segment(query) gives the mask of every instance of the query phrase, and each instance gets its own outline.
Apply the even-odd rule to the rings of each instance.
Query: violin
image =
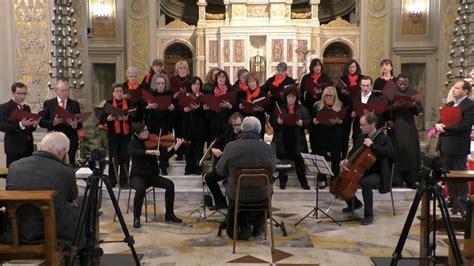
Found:
[[[149,135],[148,139],[144,142],[146,150],[147,149],[157,149],[158,146],[164,148],[168,148],[174,145],[175,141],[175,138],[170,134],[166,134],[168,135],[161,136],[154,134],[149,134]]]

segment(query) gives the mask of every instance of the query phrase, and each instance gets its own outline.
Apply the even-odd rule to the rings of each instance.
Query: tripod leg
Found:
[[[79,213],[79,219],[76,224],[71,248],[71,253],[67,263],[67,265],[71,266],[74,265],[75,257],[78,255],[80,242],[81,232],[83,232],[84,224],[85,212],[88,208],[89,204],[89,200],[88,200],[90,192],[90,185],[89,181],[87,181],[87,185],[83,196],[83,199]]]
[[[414,219],[419,205],[422,197],[424,193],[424,191],[422,191],[420,187],[419,187],[416,192],[414,199],[411,206],[406,220],[394,253],[392,255],[391,265],[397,265],[398,260],[402,258],[401,254],[407,238],[409,231]]]
[[[311,211],[302,218],[296,223],[295,222],[295,226],[296,226],[300,223],[306,218],[311,215],[315,212],[317,212],[317,209],[315,208],[314,207],[312,211]]]
[[[134,247],[135,242],[133,238],[130,234],[127,227],[120,209],[117,201],[114,194],[111,186],[108,179],[104,179],[105,184],[111,200],[120,223],[123,232],[125,236],[125,241],[129,247],[134,258],[136,265],[140,265],[139,259]]]
[[[435,196],[438,202],[443,219],[444,223],[446,227],[450,244],[454,257],[457,266],[458,265],[463,265],[463,261],[461,253],[459,249],[458,242],[457,242],[455,233],[451,222],[449,213],[446,202],[443,196],[442,197],[441,189],[440,187],[436,187],[434,191]]]

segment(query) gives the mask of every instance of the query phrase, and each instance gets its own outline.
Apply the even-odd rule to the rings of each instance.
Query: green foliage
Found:
[[[85,136],[79,147],[80,154],[80,158],[76,162],[75,168],[87,167],[88,163],[90,160],[90,154],[92,150],[98,148],[107,150],[107,131],[96,127],[92,127],[92,128],[85,130]]]

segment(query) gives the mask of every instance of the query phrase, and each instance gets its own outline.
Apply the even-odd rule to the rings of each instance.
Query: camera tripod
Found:
[[[71,255],[67,264],[71,266],[74,265],[75,257],[80,257],[80,265],[88,265],[99,264],[94,257],[97,258],[103,254],[102,250],[100,249],[99,244],[104,243],[126,242],[129,247],[133,256],[136,265],[140,265],[139,259],[134,247],[134,240],[128,230],[108,178],[103,175],[101,170],[94,168],[92,174],[87,179],[87,185],[85,191],[84,196],[74,234],[71,251]],[[101,241],[97,239],[98,235],[96,224],[97,222],[97,213],[101,203],[101,190],[99,184],[99,180],[104,182],[113,205],[115,212],[118,218],[123,232],[125,236],[124,240],[120,241]]]
[[[414,199],[411,206],[401,234],[395,250],[392,255],[391,265],[397,265],[398,261],[403,258],[401,254],[409,232],[411,226],[422,198],[425,196],[433,198],[433,212],[431,226],[433,244],[430,245],[428,236],[425,240],[426,253],[428,258],[430,258],[435,263],[436,257],[435,249],[436,251],[436,203],[437,203],[443,218],[443,222],[446,228],[449,240],[450,246],[452,250],[456,264],[457,265],[462,265],[463,261],[453,227],[451,221],[447,205],[442,193],[442,189],[435,180],[422,181],[416,192]],[[428,205],[424,211],[425,220],[430,218],[430,209]],[[426,235],[429,236],[430,230],[430,225],[426,227]],[[429,219],[427,223],[429,224]]]

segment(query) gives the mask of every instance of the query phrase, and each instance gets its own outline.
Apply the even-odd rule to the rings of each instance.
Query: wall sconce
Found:
[[[105,3],[105,0],[101,0],[93,4],[92,9],[93,16],[97,18],[97,20],[102,21],[107,21],[112,14],[112,9],[109,5]]]
[[[411,21],[416,24],[419,23],[425,14],[426,10],[426,4],[424,0],[414,0],[410,3],[406,4],[405,9]]]

